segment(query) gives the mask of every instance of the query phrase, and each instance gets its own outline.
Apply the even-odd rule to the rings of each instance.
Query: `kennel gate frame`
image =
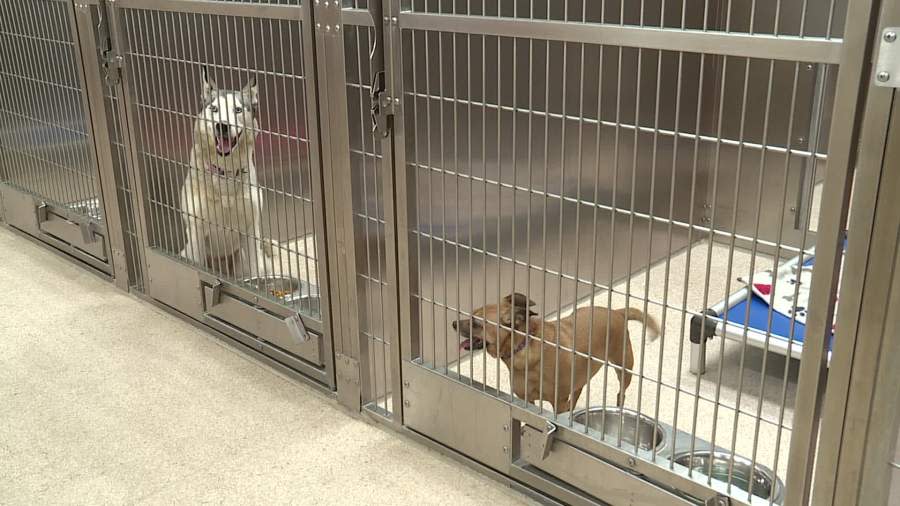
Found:
[[[36,191],[23,191],[4,182],[0,186],[8,195],[3,203],[11,207],[0,212],[0,223],[20,235],[43,245],[53,252],[84,267],[89,271],[111,281],[119,288],[128,290],[128,265],[123,228],[119,226],[123,210],[118,205],[116,178],[109,147],[104,134],[107,127],[104,111],[95,109],[93,105],[102,102],[102,76],[99,68],[91,64],[96,47],[90,23],[85,24],[81,13],[87,4],[70,0],[49,0],[48,3],[59,5],[65,10],[65,19],[49,21],[43,23],[63,23],[68,26],[74,59],[74,76],[79,85],[80,93],[77,106],[81,111],[86,140],[86,163],[95,182],[96,194],[92,198],[97,200],[101,218],[97,219],[51,203]],[[100,241],[105,259],[99,258],[85,250],[86,245]],[[43,229],[43,225],[52,211],[56,229],[63,235],[57,236]],[[17,8],[8,5],[3,8],[5,15],[11,15],[10,9]],[[31,64],[53,66],[50,62],[33,61]]]
[[[895,357],[900,350],[897,302],[900,295],[900,246],[897,235],[900,225],[900,205],[897,201],[900,148],[900,95],[896,88],[879,85],[878,73],[881,69],[874,65],[862,74],[868,93],[858,146],[858,158],[849,226],[851,231],[866,231],[861,240],[850,243],[855,252],[848,251],[841,290],[841,306],[838,310],[837,323],[853,329],[851,337],[835,343],[835,352],[844,358],[838,363],[832,362],[822,402],[821,441],[833,442],[821,448],[814,471],[814,487],[810,494],[811,504],[889,504],[900,497],[891,497],[891,462],[900,424],[900,400],[897,396],[900,369],[883,357]],[[894,44],[900,21],[900,6],[895,2],[883,2],[875,16],[871,38],[873,62],[889,44]],[[843,307],[845,293],[854,299],[849,310]],[[894,482],[900,474],[894,469]]]
[[[328,132],[319,126],[318,95],[322,84],[316,76],[312,7],[310,3],[288,5],[190,0],[86,0],[75,4],[83,11],[84,24],[91,28],[92,9],[96,9],[100,20],[100,33],[109,35],[108,57],[98,60],[96,67],[106,69],[110,76],[104,84],[112,89],[115,97],[116,115],[123,131],[126,170],[134,185],[126,195],[116,195],[120,198],[130,198],[138,230],[140,253],[135,255],[141,287],[132,290],[135,295],[206,328],[243,351],[257,357],[326,392],[334,392],[336,372],[334,354],[341,351],[331,325],[341,322],[337,316],[331,317],[331,298],[344,291],[331,289],[329,266],[334,249],[325,243],[333,237],[332,213],[326,214],[325,207],[332,208],[331,180],[325,177],[318,157],[325,155],[319,136]],[[303,86],[308,99],[305,108],[309,140],[307,149],[313,201],[312,211],[316,235],[316,266],[319,283],[319,321],[309,319],[293,310],[259,296],[247,288],[224,281],[217,276],[198,269],[154,250],[148,229],[150,217],[148,205],[150,183],[141,159],[140,142],[135,134],[137,108],[136,91],[129,71],[134,62],[130,55],[124,16],[129,9],[176,15],[189,14],[233,17],[240,20],[283,21],[294,23],[299,32],[295,41],[303,59]],[[300,317],[303,329],[311,334],[317,348],[299,356],[287,352],[269,343],[266,334],[277,319]],[[214,310],[207,307],[210,301],[222,297],[228,295],[228,309]],[[104,101],[91,102],[102,115]]]
[[[800,433],[809,437],[795,439],[792,444],[789,469],[796,469],[789,478],[790,490],[786,504],[802,504],[810,492],[812,457],[817,449],[822,456],[831,453],[829,446],[816,444],[817,399],[821,398],[824,385],[819,379],[824,371],[825,335],[825,321],[830,321],[833,307],[826,298],[836,291],[838,249],[843,241],[842,226],[846,215],[855,158],[855,143],[861,121],[861,105],[865,101],[868,73],[867,56],[871,50],[870,23],[878,8],[878,1],[851,0],[848,10],[847,27],[842,41],[830,40],[819,48],[829,63],[840,63],[840,79],[834,108],[837,121],[843,120],[854,126],[849,132],[833,128],[829,152],[830,166],[845,170],[829,170],[825,184],[825,198],[834,197],[837,204],[821,215],[818,242],[829,251],[824,265],[832,265],[833,269],[819,269],[815,283],[833,287],[818,298],[816,307],[825,308],[807,320],[815,326],[815,336],[805,348],[801,377],[801,392],[813,395],[805,406],[798,404],[795,414]],[[373,17],[384,24],[387,67],[387,100],[381,102],[391,108],[391,142],[385,140],[385,159],[393,162],[384,166],[386,209],[395,212],[396,224],[386,218],[388,245],[396,240],[396,250],[391,255],[399,272],[389,274],[397,281],[399,302],[392,327],[400,332],[400,349],[392,349],[394,384],[401,382],[404,389],[394,390],[393,405],[407,407],[395,410],[393,418],[387,418],[395,428],[419,434],[414,428],[409,428],[406,420],[410,396],[419,399],[420,395],[410,395],[410,382],[407,378],[420,376],[413,368],[420,367],[411,360],[417,355],[410,331],[415,311],[411,310],[410,283],[417,276],[409,263],[407,219],[411,206],[403,174],[404,161],[404,124],[402,112],[402,70],[400,66],[400,32],[403,27],[435,28],[439,26],[450,31],[469,32],[473,25],[480,25],[485,31],[490,26],[502,25],[508,34],[546,38],[535,34],[534,27],[549,28],[550,23],[491,18],[458,19],[439,23],[441,15],[410,13],[403,10],[400,1],[384,0],[383,17],[373,8]],[[577,499],[550,483],[503,470],[505,475],[528,482],[535,487],[571,500]],[[612,36],[637,44],[653,44],[641,38],[637,28],[602,27]],[[771,47],[719,47],[724,53],[731,51],[750,56],[772,57]],[[730,42],[740,39],[733,34],[694,34],[704,37],[698,41],[698,49],[711,49],[702,42],[713,39]],[[362,24],[360,9],[344,9],[343,23]],[[619,456],[595,445],[593,450],[624,467],[630,463]],[[791,40],[765,40],[766,44],[773,44],[783,51],[782,56],[790,54]],[[509,406],[511,420],[518,415],[539,424],[540,420],[514,406]],[[565,35],[582,43],[588,28],[576,25],[572,33]],[[854,305],[842,297],[842,323],[853,311]],[[856,233],[850,241],[868,248],[868,234]],[[589,448],[591,442],[564,433],[559,439],[586,444]],[[458,455],[472,449],[455,447],[451,443],[449,452]],[[428,439],[432,435],[426,434],[425,438],[434,445],[447,451],[446,444]],[[674,482],[696,492],[696,487],[675,478]],[[809,49],[809,41],[800,41],[795,49]],[[857,190],[857,198],[864,202],[863,192]],[[835,363],[847,363],[846,357],[839,357]],[[386,421],[382,416],[373,416],[382,421]],[[870,161],[875,157],[864,154]],[[403,373],[403,381],[396,380]],[[796,459],[800,467],[792,465]],[[447,394],[452,388],[441,391]],[[796,53],[792,59],[801,58]],[[561,33],[551,30],[556,36]]]

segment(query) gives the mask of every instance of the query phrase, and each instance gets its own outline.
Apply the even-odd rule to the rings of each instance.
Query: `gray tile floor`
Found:
[[[411,441],[348,416],[332,400],[249,359],[193,327],[119,291],[112,286],[4,229],[0,231],[0,374],[0,504],[160,504],[204,502],[246,504],[523,504],[527,499]]]

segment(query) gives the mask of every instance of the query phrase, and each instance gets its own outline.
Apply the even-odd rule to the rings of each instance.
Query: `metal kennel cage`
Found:
[[[854,139],[866,67],[856,59],[872,48],[867,23],[874,4],[834,2],[502,2],[411,0],[385,3],[374,15],[385,31],[386,93],[375,95],[375,120],[387,121],[393,135],[377,150],[353,152],[381,164],[388,192],[366,190],[356,243],[372,247],[371,232],[384,230],[388,265],[395,265],[399,304],[384,327],[399,348],[400,389],[394,378],[390,405],[377,389],[369,407],[377,414],[389,405],[402,412],[402,426],[515,480],[573,503],[609,503],[802,504],[808,499],[825,365],[855,156]],[[465,351],[467,337],[456,333],[450,322],[478,318],[474,310],[516,292],[527,296],[544,328],[561,328],[578,307],[636,307],[660,320],[663,337],[652,343],[642,328],[630,329],[635,351],[634,378],[623,416],[616,403],[616,367],[603,352],[564,347],[524,329],[524,350],[541,349],[541,356],[528,363],[544,372],[524,397],[507,363],[523,346],[493,353]],[[703,332],[693,338],[712,349],[716,363],[704,376],[689,374],[692,319],[729,321],[728,311],[714,317],[704,310],[740,288],[753,274],[817,251],[813,286],[825,287],[809,299],[811,340],[804,342],[799,363],[773,345],[771,328],[763,328],[760,342],[750,342],[747,329],[709,345]],[[579,404],[561,413],[527,395],[575,369],[560,369],[560,357],[606,366],[586,379]],[[367,286],[378,296],[391,286],[390,273]],[[487,319],[481,325],[510,330],[511,322]],[[854,307],[851,286],[840,304]],[[359,14],[352,5],[345,9],[344,22]]]
[[[117,284],[231,340],[239,348],[336,394],[339,402],[529,492],[571,504],[875,504],[885,499],[897,425],[894,368],[878,354],[893,349],[898,211],[894,202],[897,119],[890,54],[900,20],[893,4],[874,0],[732,1],[441,0],[14,0],[0,5],[1,197],[4,221],[114,278]],[[802,343],[776,333],[771,300],[759,327],[750,328],[739,299],[750,297],[749,280],[793,261],[805,266],[816,251]],[[631,308],[657,319],[662,333],[653,341],[641,315],[628,327],[633,363],[592,340],[594,331],[612,337],[613,324],[573,333],[594,307]],[[475,318],[485,331],[513,332],[507,349],[482,349],[451,325]],[[530,300],[524,326],[477,311],[514,293]],[[633,375],[622,406],[617,406],[620,373]],[[578,402],[557,411],[555,406],[578,391]],[[192,254],[191,234],[200,238],[204,254]],[[181,195],[193,186],[203,190],[188,200]],[[529,365],[510,372],[519,356]],[[797,309],[800,289],[788,298]],[[575,338],[574,347],[552,336]]]
[[[2,19],[3,54],[2,65],[2,101],[3,131],[0,143],[3,154],[3,166],[0,170],[0,192],[3,196],[3,217],[7,224],[54,247],[105,275],[127,280],[125,255],[120,232],[108,228],[109,216],[118,221],[118,210],[104,207],[115,188],[99,178],[101,167],[107,161],[97,148],[88,96],[100,80],[98,68],[82,65],[91,55],[89,45],[82,43],[71,2],[53,1],[15,1],[4,3]]]
[[[324,184],[322,179],[312,7],[298,2],[236,2],[16,0],[3,5],[4,46],[3,217],[6,223],[41,239],[116,279],[117,284],[233,339],[234,343],[329,390],[335,388],[327,263]],[[204,115],[212,97],[243,102],[229,105],[228,116],[209,129],[246,119],[234,143],[245,150],[228,160],[221,152],[206,165],[199,147],[212,137],[197,137],[210,122]],[[201,236],[202,247],[216,254],[189,255],[185,242],[190,230]],[[193,200],[180,198],[186,179],[200,188]],[[245,113],[230,113],[243,104]]]

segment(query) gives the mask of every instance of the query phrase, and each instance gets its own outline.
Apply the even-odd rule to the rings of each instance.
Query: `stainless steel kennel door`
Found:
[[[42,240],[100,271],[111,275],[110,253],[102,192],[86,91],[86,72],[96,79],[96,69],[83,68],[81,47],[72,2],[57,0],[10,0],[0,4],[0,115],[2,121],[0,128],[0,194],[3,218],[10,225]]]
[[[760,273],[799,259],[799,266],[811,266],[816,245],[815,276],[838,270],[826,250],[839,243],[844,225],[833,219],[815,232],[817,181],[840,180],[848,144],[841,141],[832,173],[831,110],[849,111],[836,91],[847,5],[839,0],[800,2],[564,1],[397,0],[387,13],[394,113],[398,254],[400,269],[401,323],[409,329],[403,336],[403,424],[488,466],[572,502],[684,504],[687,496],[713,504],[779,504],[784,500],[794,425],[807,426],[813,411],[797,409],[798,362],[788,357],[804,343],[795,339],[796,315],[787,318],[789,335],[781,339],[770,322],[748,339],[748,325],[707,345],[716,365],[693,375],[688,364],[695,317],[730,324],[748,319],[743,308],[712,317],[706,310]],[[826,289],[811,300],[810,311],[824,316],[835,291]],[[575,347],[560,340],[579,325],[592,328]],[[606,318],[591,306],[634,312]],[[645,314],[659,322],[660,338],[652,336]],[[827,329],[815,329],[809,339],[821,345]],[[775,340],[787,342],[787,354],[775,350]],[[631,334],[610,334],[625,325]],[[714,337],[700,330],[698,342]]]
[[[138,209],[146,234],[146,292],[152,297],[231,336],[246,345],[329,386],[334,386],[324,254],[324,230],[311,36],[308,29],[309,7],[295,2],[208,2],[184,0],[137,1],[127,0],[112,3],[114,47],[123,58],[123,80],[127,96],[128,129],[132,134],[142,203]]]

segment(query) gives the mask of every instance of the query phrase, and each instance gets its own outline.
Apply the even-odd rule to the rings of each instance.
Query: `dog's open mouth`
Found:
[[[231,136],[230,134],[222,135],[215,135],[216,149],[217,153],[222,156],[226,156],[230,155],[237,145],[241,134],[240,133],[236,136]]]
[[[463,340],[460,345],[460,349],[469,350],[467,351],[483,349],[484,345],[484,341],[481,339],[475,337]]]

